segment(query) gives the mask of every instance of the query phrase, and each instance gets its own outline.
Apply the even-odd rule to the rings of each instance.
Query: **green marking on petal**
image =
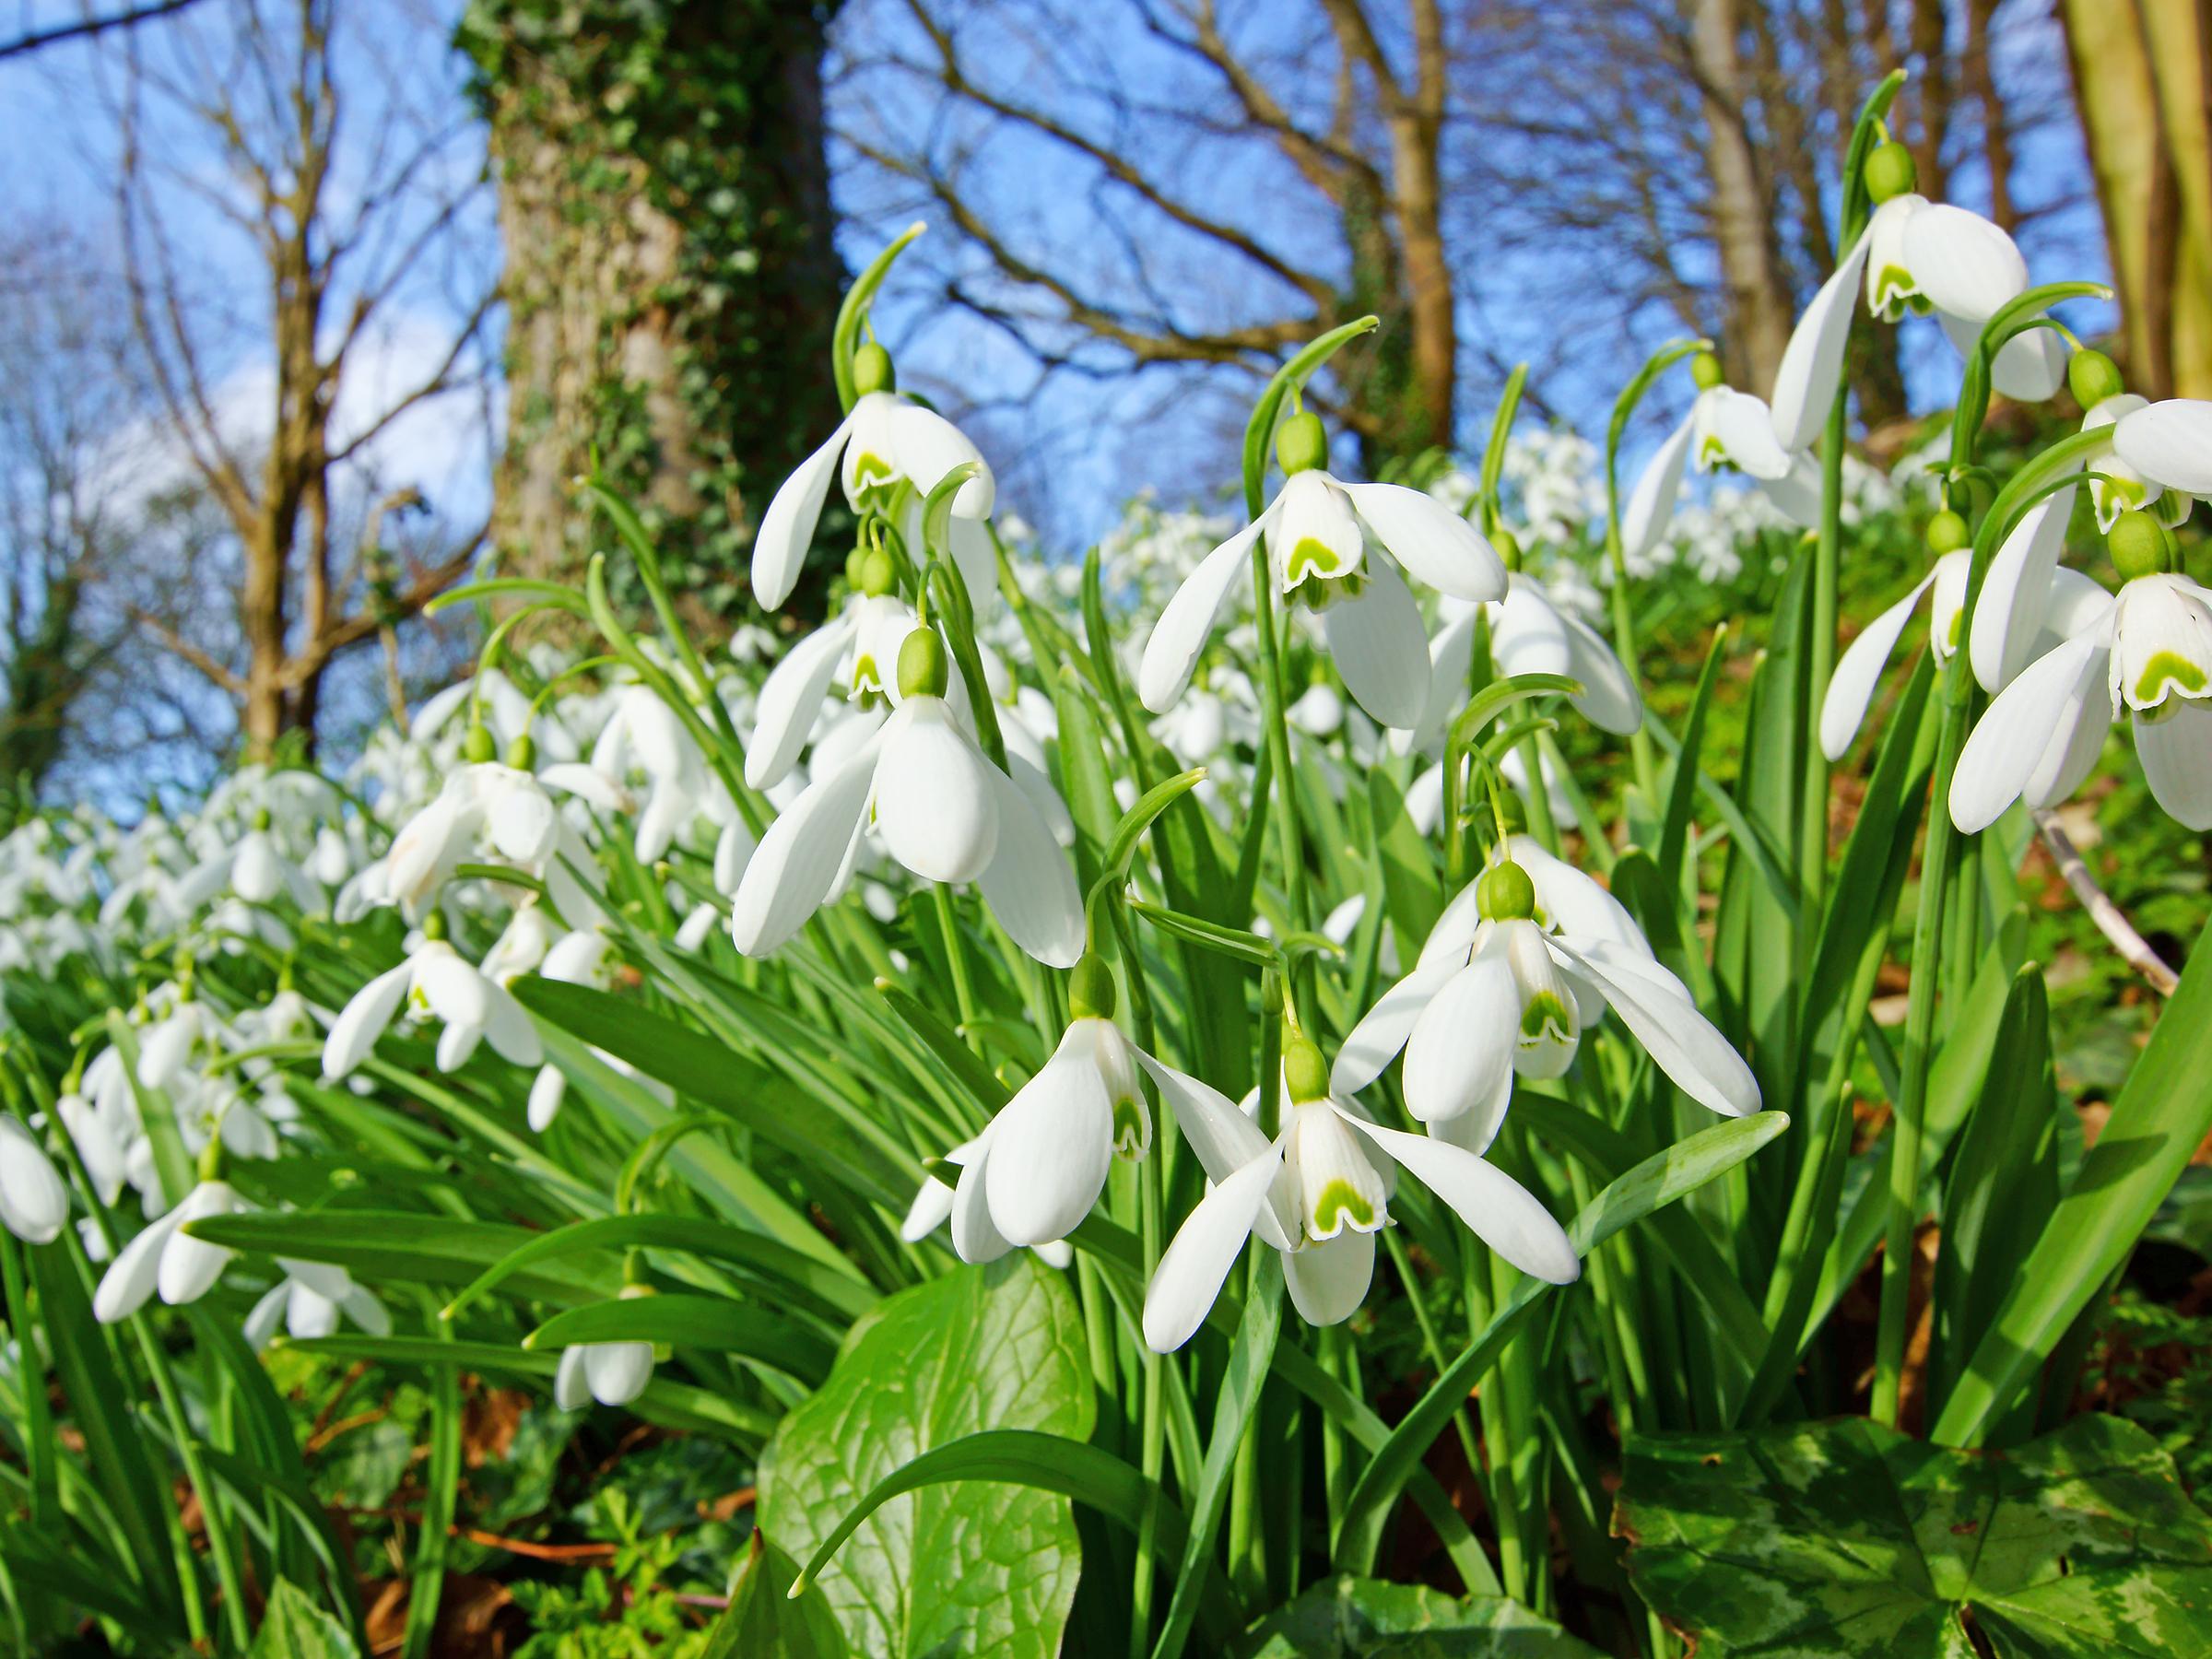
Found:
[[[1572,1018],[1559,998],[1552,993],[1546,991],[1535,994],[1524,1007],[1521,1018],[1522,1040],[1530,1044],[1548,1040],[1570,1041],[1574,1028]]]
[[[1312,576],[1325,581],[1342,574],[1344,562],[1336,551],[1316,537],[1305,535],[1291,548],[1286,559],[1286,587],[1296,587]]]
[[[1116,1155],[1127,1159],[1136,1159],[1144,1156],[1148,1147],[1150,1134],[1148,1116],[1141,1100],[1124,1097],[1114,1101],[1112,1110],[1113,1141]]]
[[[853,461],[852,473],[856,488],[863,489],[879,482],[888,482],[897,476],[890,463],[871,452],[861,452]]]
[[[1327,1183],[1314,1205],[1310,1231],[1316,1239],[1331,1235],[1347,1223],[1358,1230],[1373,1230],[1378,1225],[1373,1205],[1347,1181],[1337,1177]]]
[[[2147,704],[2163,701],[2169,683],[2178,688],[2183,696],[2202,695],[2207,687],[2207,675],[2203,667],[2170,650],[2161,650],[2153,654],[2144,667],[2136,684],[2133,700]]]

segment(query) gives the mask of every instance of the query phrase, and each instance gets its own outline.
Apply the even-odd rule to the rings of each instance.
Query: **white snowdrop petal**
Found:
[[[830,893],[867,806],[877,756],[877,740],[873,738],[840,768],[812,782],[767,830],[747,868],[734,900],[732,929],[737,949],[749,956],[767,955],[800,930]]]
[[[1424,491],[1385,483],[1347,483],[1340,487],[1378,543],[1409,573],[1440,593],[1470,602],[1501,598],[1508,576],[1501,559],[1469,521]]]
[[[990,467],[973,443],[951,421],[910,401],[899,398],[887,414],[898,466],[924,499],[951,470],[963,464],[974,464],[979,473],[959,487],[951,503],[954,514],[971,520],[988,517],[994,504],[994,479]]]
[[[1725,386],[1714,386],[1700,393],[1693,411],[1699,429],[1700,452],[1714,444],[1728,463],[1753,479],[1771,480],[1783,477],[1791,471],[1792,460],[1776,437],[1771,416],[1763,399]],[[1708,458],[1701,453],[1700,463]]]
[[[1435,962],[1426,962],[1388,988],[1348,1033],[1338,1051],[1330,1074],[1331,1092],[1348,1095],[1362,1090],[1376,1079],[1403,1048],[1421,1014],[1441,989],[1461,971],[1461,962],[1447,956]]]
[[[1485,1129],[1472,1132],[1476,1145],[1486,1146],[1502,1122],[1511,1095],[1520,1007],[1519,987],[1504,953],[1484,949],[1442,985],[1414,1025],[1406,1048],[1405,1091],[1407,1112],[1425,1124],[1473,1114]]]
[[[1956,765],[1947,802],[1955,825],[1972,834],[1991,825],[2022,793],[2052,742],[2065,711],[2101,680],[2107,652],[2097,634],[2084,634],[2065,642],[2029,666],[1994,698],[1970,735]]]
[[[1820,712],[1819,738],[1824,754],[1832,761],[1847,752],[1860,727],[1876,688],[1915,607],[1935,579],[1932,572],[1913,586],[1906,594],[1865,627],[1837,660]]]
[[[992,1142],[986,1193],[993,1223],[1001,1235],[1018,1247],[1061,1239],[1077,1228],[1096,1205],[1112,1162],[1113,1107],[1085,1042],[1073,1054],[1065,1036],[1052,1060],[998,1112]]]
[[[1619,735],[1632,735],[1641,727],[1643,712],[1639,689],[1610,645],[1580,619],[1561,610],[1558,615],[1568,644],[1570,675],[1583,684],[1584,691],[1570,700],[1582,715],[1601,729]]]
[[[955,1188],[933,1175],[925,1175],[900,1226],[900,1239],[909,1243],[919,1242],[950,1218],[956,1196]]]
[[[888,851],[912,872],[928,880],[954,883],[972,881],[985,870],[997,848],[1000,821],[997,793],[991,782],[994,771],[954,722],[941,699],[915,696],[902,704],[887,727],[875,772],[874,803],[877,830]]]
[[[1258,1157],[1228,1175],[1191,1213],[1161,1257],[1147,1292],[1141,1323],[1147,1343],[1155,1352],[1171,1352],[1184,1345],[1205,1322],[1230,1269],[1241,1253],[1282,1164],[1278,1149],[1271,1145]]]
[[[1580,1261],[1564,1230],[1535,1197],[1509,1176],[1467,1149],[1435,1138],[1387,1129],[1347,1115],[1345,1121],[1379,1146],[1457,1214],[1465,1224],[1509,1263],[1534,1277],[1554,1284],[1570,1284],[1580,1277]]]
[[[1085,947],[1082,900],[1070,864],[1044,818],[1013,779],[984,763],[982,771],[995,806],[997,830],[994,853],[977,883],[998,923],[1024,951],[1050,967],[1072,968]]]
[[[0,1115],[0,1216],[11,1232],[28,1243],[44,1244],[57,1237],[67,1221],[70,1205],[68,1192],[53,1164],[32,1135],[12,1117]]]
[[[1185,691],[1229,595],[1249,566],[1252,542],[1263,533],[1269,515],[1265,513],[1207,555],[1180,585],[1153,627],[1141,659],[1137,681],[1140,701],[1154,713],[1166,713]]]
[[[973,1145],[972,1155],[962,1167],[956,1187],[951,1218],[951,1234],[956,1253],[962,1261],[973,1264],[994,1261],[1011,1251],[1013,1244],[998,1232],[990,1212],[987,1192],[991,1134],[988,1130]]]
[[[2212,830],[2212,706],[2201,701],[2176,699],[2156,718],[2136,717],[2134,727],[2138,758],[2154,797],[2176,821],[2194,830]]]
[[[577,1409],[588,1403],[591,1397],[587,1369],[587,1345],[571,1345],[562,1350],[554,1382],[554,1397],[557,1407],[564,1411]]]
[[[187,1235],[182,1228],[192,1221],[229,1215],[244,1209],[244,1203],[228,1183],[218,1181],[202,1181],[178,1207],[179,1230],[171,1234],[160,1253],[155,1286],[162,1301],[175,1307],[195,1301],[212,1288],[235,1253],[229,1248]]]
[[[1809,449],[1822,431],[1840,390],[1845,347],[1870,245],[1870,233],[1864,233],[1844,262],[1827,279],[1796,324],[1779,366],[1770,403],[1771,426],[1782,449],[1793,453]]]
[[[544,1057],[542,1042],[532,1018],[519,1001],[503,987],[487,982],[487,1016],[484,1025],[484,1035],[495,1052],[515,1065],[531,1068],[540,1065]]]
[[[1979,684],[1993,694],[2010,683],[2031,659],[2047,616],[2053,582],[2077,490],[2070,487],[2039,501],[2014,525],[1990,563],[1973,613],[1968,644],[1970,664]]]
[[[1368,713],[1385,725],[1410,729],[1418,724],[1429,698],[1430,678],[1428,640],[1418,608],[1401,577],[1386,558],[1368,561],[1369,586],[1361,594],[1335,601],[1322,615],[1330,653],[1352,696]]]
[[[1287,1288],[1294,1308],[1306,1322],[1318,1327],[1335,1324],[1349,1317],[1362,1303],[1371,1282],[1376,1240],[1373,1232],[1348,1230],[1329,1240],[1310,1244],[1282,1256]]]
[[[182,1205],[147,1224],[118,1252],[99,1284],[92,1302],[96,1320],[102,1324],[115,1324],[138,1311],[155,1295],[161,1258],[185,1216]]]
[[[755,727],[746,747],[745,782],[755,790],[767,790],[790,772],[812,732],[853,629],[849,617],[815,630],[792,648],[769,675],[759,689]]]
[[[1205,1082],[1174,1069],[1140,1050],[1131,1049],[1139,1065],[1153,1078],[1186,1142],[1213,1182],[1219,1183],[1265,1152],[1269,1145],[1266,1135],[1234,1102]]]
[[[1693,1100],[1722,1115],[1747,1116],[1760,1110],[1760,1089],[1747,1062],[1699,1010],[1673,975],[1653,960],[1610,944],[1596,943],[1576,951],[1555,941],[1552,947],[1595,980],[1612,1008],[1666,1076]]]
[[[1945,204],[1931,204],[1912,214],[1902,229],[1902,252],[1920,291],[1937,311],[1980,324],[2026,290],[2029,281],[2028,265],[2010,236],[1993,222],[1967,209]]]
[[[813,535],[853,426],[849,416],[819,448],[811,453],[776,490],[756,533],[751,563],[751,583],[755,598],[764,609],[776,610],[788,598]]]
[[[602,1405],[612,1407],[627,1406],[643,1393],[653,1378],[653,1352],[652,1343],[641,1341],[618,1341],[583,1345],[585,1375],[591,1394]]]
[[[2113,444],[2119,457],[2147,479],[2195,497],[2212,496],[2212,400],[2179,398],[2160,401],[2124,416],[2115,426]]]
[[[1626,558],[1634,561],[1647,556],[1658,544],[1671,522],[1695,433],[1694,418],[1687,415],[1667,437],[1639,475],[1622,513],[1622,543]]]
[[[421,947],[413,956],[414,985],[437,1018],[449,1025],[482,1026],[489,1017],[491,984],[451,947],[434,942]]]
[[[347,1077],[371,1052],[406,997],[413,977],[413,964],[406,961],[371,980],[347,1002],[334,1022],[327,1036],[323,1053],[323,1075],[335,1081]]]

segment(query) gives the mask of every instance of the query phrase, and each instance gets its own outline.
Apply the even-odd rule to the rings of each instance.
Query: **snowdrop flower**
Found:
[[[2114,427],[2115,454],[2148,484],[2197,498],[2212,497],[2212,400],[2171,399],[2133,409],[2122,416]]]
[[[2125,712],[2132,721],[2136,751],[2152,794],[2168,813],[2191,830],[2212,830],[2212,593],[2176,572],[2171,534],[2146,512],[2124,514],[2109,541],[2125,585],[1994,698],[1959,755],[1948,798],[1954,824],[1970,834],[1987,828],[2018,798],[2041,809],[2071,796],[2094,766],[2111,724]]]
[[[1778,371],[1771,399],[1775,433],[1786,450],[1805,450],[1818,439],[1840,390],[1843,359],[1862,276],[1870,312],[1885,322],[1932,312],[1962,357],[1973,353],[1985,323],[2030,287],[2026,262],[2009,235],[1992,222],[1962,207],[1933,204],[1916,193],[1911,153],[1896,142],[1884,142],[1869,155],[1864,176],[1875,208],[1860,239],[1821,288],[1794,330]],[[1991,384],[2006,396],[2040,402],[2054,394],[2065,370],[2065,347],[2051,330],[2035,326],[2009,340],[1993,360]]]
[[[1720,361],[1710,353],[1700,351],[1692,359],[1691,372],[1700,391],[1685,416],[1646,464],[1622,509],[1621,534],[1624,557],[1632,563],[1651,557],[1672,522],[1686,469],[1693,463],[1700,473],[1738,473],[1752,480],[1785,516],[1804,527],[1818,524],[1821,485],[1805,443],[1791,443],[1777,435],[1777,419],[1764,400],[1724,385]]]
[[[536,1066],[543,1058],[542,1043],[529,1017],[511,993],[469,963],[445,939],[442,915],[434,911],[425,920],[423,932],[402,964],[371,980],[338,1014],[324,1042],[324,1075],[333,1081],[346,1077],[364,1061],[404,1006],[418,1017],[435,1016],[444,1025],[435,1053],[440,1071],[453,1072],[466,1063],[480,1042],[488,1040],[495,1052],[518,1065]]]
[[[387,897],[412,914],[418,913],[460,865],[476,855],[480,841],[513,866],[535,869],[554,849],[560,825],[552,801],[527,767],[530,757],[526,737],[510,754],[524,765],[502,764],[485,756],[450,773],[435,799],[407,820],[394,837],[385,863],[384,889]],[[488,732],[475,726],[470,735],[489,743]]]
[[[1050,966],[1072,968],[1083,948],[1081,898],[1050,827],[1017,782],[983,757],[946,700],[948,672],[945,648],[932,628],[912,632],[900,653],[900,706],[888,722],[834,771],[822,771],[766,833],[746,869],[733,905],[732,937],[746,955],[766,955],[800,930],[850,870],[862,832],[872,823],[891,857],[925,881],[976,882],[1002,925],[1021,948]]]
[[[1016,1247],[1036,1247],[1063,1240],[1090,1213],[1103,1189],[1114,1156],[1140,1160],[1149,1149],[1152,1125],[1138,1080],[1137,1052],[1112,1021],[1116,993],[1111,972],[1095,954],[1085,953],[1071,974],[1069,995],[1073,1018],[1050,1060],[961,1150],[960,1171],[950,1210],[956,1251],[968,1262],[990,1261]],[[926,1232],[934,1229],[935,1201],[927,1182],[908,1221]]]
[[[69,1197],[65,1187],[40,1142],[15,1117],[0,1112],[0,1225],[26,1243],[45,1244],[57,1237],[69,1216]]]
[[[955,1217],[959,1190],[940,1173],[943,1169],[963,1170],[980,1149],[981,1136],[958,1146],[925,1171],[924,1177],[901,1224],[900,1236],[908,1243],[918,1243]],[[1030,1247],[1039,1260],[1056,1269],[1065,1269],[1073,1260],[1072,1247],[1063,1239]],[[955,1232],[955,1249],[959,1252],[964,1235],[971,1252],[988,1250],[1004,1254],[1006,1246],[963,1230]],[[989,1225],[987,1209],[979,1205],[968,1210],[968,1225]]]
[[[644,1392],[652,1381],[655,1360],[653,1344],[641,1339],[573,1344],[563,1349],[555,1377],[555,1405],[561,1410],[580,1409],[589,1399],[615,1408],[629,1404]],[[624,1300],[653,1294],[649,1285],[629,1284],[619,1293]]]
[[[144,1228],[117,1253],[96,1290],[92,1307],[99,1323],[114,1324],[139,1311],[157,1291],[164,1303],[177,1307],[195,1300],[212,1288],[235,1253],[229,1248],[187,1235],[181,1230],[187,1222],[244,1212],[250,1207],[229,1184],[218,1177],[204,1176],[181,1203]]]
[[[1182,696],[1225,605],[1249,563],[1254,539],[1263,537],[1277,593],[1318,611],[1330,654],[1354,700],[1382,724],[1409,728],[1418,721],[1430,692],[1426,629],[1400,567],[1442,593],[1469,602],[1503,598],[1507,576],[1500,558],[1467,522],[1422,491],[1387,484],[1341,483],[1325,470],[1326,437],[1318,417],[1303,412],[1286,421],[1277,436],[1277,455],[1286,476],[1282,488],[1257,519],[1210,552],[1177,590],[1161,613],[1144,651],[1138,676],[1140,700],[1155,713],[1166,712]]]
[[[965,463],[978,469],[953,494],[953,517],[977,521],[988,518],[994,502],[994,478],[977,448],[949,421],[897,394],[890,356],[873,341],[855,353],[853,367],[857,400],[841,426],[779,488],[761,521],[753,549],[751,578],[755,597],[765,609],[779,608],[789,596],[814,534],[834,474],[841,477],[846,500],[855,512],[886,505],[901,482],[924,498],[946,476]],[[963,569],[972,596],[990,586]],[[964,537],[954,536],[956,555]]]
[[[139,1084],[148,1088],[170,1090],[184,1080],[192,1060],[211,1049],[218,1022],[213,1013],[192,994],[188,978],[168,1013],[146,1029],[140,1040],[136,1075]]]
[[[285,1277],[256,1302],[242,1327],[246,1342],[257,1352],[269,1347],[280,1325],[294,1339],[314,1339],[335,1335],[342,1313],[370,1335],[389,1335],[392,1326],[389,1312],[373,1294],[358,1285],[343,1266],[279,1257],[277,1262]]]
[[[604,724],[587,762],[559,762],[543,768],[537,782],[573,794],[603,812],[637,818],[633,849],[640,862],[650,864],[665,854],[677,833],[703,809],[712,790],[705,765],[674,710],[648,687],[633,684],[620,687],[614,695],[614,712]],[[647,777],[648,786],[641,807],[628,785],[633,765]],[[563,914],[579,923],[586,919],[557,893]],[[572,855],[582,862],[580,847]]]
[[[1580,1263],[1564,1230],[1526,1189],[1464,1147],[1378,1126],[1331,1093],[1322,1055],[1311,1041],[1294,1033],[1285,1041],[1284,1077],[1288,1102],[1282,1132],[1273,1139],[1218,1090],[1146,1057],[1139,1058],[1174,1108],[1175,1120],[1214,1184],[1164,1252],[1147,1294],[1142,1320],[1147,1344],[1159,1353],[1182,1347],[1203,1324],[1247,1238],[1256,1236],[1280,1253],[1290,1298],[1300,1315],[1314,1324],[1338,1324],[1359,1307],[1371,1277],[1375,1233],[1387,1224],[1393,1165],[1418,1178],[1504,1259],[1535,1277],[1560,1285],[1579,1277]]]
[[[127,1177],[131,1121],[114,1122],[93,1102],[76,1093],[65,1093],[56,1101],[56,1117],[74,1144],[94,1190],[103,1205],[114,1206]]]
[[[1679,981],[1659,964],[1626,911],[1593,881],[1523,836],[1513,836],[1501,857],[1457,896],[1440,919],[1411,973],[1391,987],[1347,1037],[1330,1077],[1336,1093],[1351,1094],[1371,1083],[1402,1048],[1406,1109],[1437,1134],[1478,1153],[1495,1137],[1509,1107],[1513,1077],[1558,1077],[1574,1060],[1582,1030],[1610,1006],[1677,1088],[1712,1111],[1736,1117],[1759,1111],[1759,1090],[1746,1063],[1700,1013]]]

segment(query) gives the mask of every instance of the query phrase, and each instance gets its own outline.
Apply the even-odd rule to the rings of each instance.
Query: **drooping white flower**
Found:
[[[187,1222],[244,1212],[249,1206],[229,1183],[219,1179],[202,1179],[180,1204],[142,1229],[113,1258],[95,1292],[92,1310],[100,1323],[113,1324],[138,1311],[158,1291],[163,1303],[177,1307],[195,1300],[214,1286],[235,1252],[182,1231]]]
[[[1440,918],[1413,971],[1392,986],[1347,1036],[1332,1072],[1331,1088],[1347,1096],[1371,1084],[1403,1048],[1406,1109],[1434,1132],[1478,1152],[1494,1138],[1510,1101],[1513,1076],[1558,1077],[1573,1062],[1582,1030],[1610,1007],[1666,1075],[1690,1098],[1724,1115],[1747,1115],[1759,1110],[1760,1094],[1747,1065],[1698,1009],[1681,982],[1657,961],[1633,922],[1609,893],[1524,835],[1508,841],[1507,855],[1463,890]]]
[[[851,865],[861,833],[871,826],[890,856],[924,880],[977,884],[1000,923],[1021,948],[1049,965],[1072,968],[1083,947],[1082,900],[1050,826],[1020,785],[984,757],[945,698],[947,676],[942,642],[927,629],[915,630],[901,651],[901,702],[888,721],[835,771],[820,771],[769,830],[747,866],[733,904],[732,937],[747,955],[765,955],[796,933],[822,904]]]
[[[2212,830],[2212,593],[2178,574],[2154,571],[2130,579],[2118,595],[2078,624],[2064,642],[2034,662],[1994,699],[1960,752],[1948,795],[1953,823],[1971,834],[1992,824],[2016,799],[2041,809],[2070,797],[2093,769],[2112,724],[2124,713],[2132,720],[2137,755],[2153,795],[2169,814],[2192,830]]]
[[[896,393],[888,356],[871,345],[855,356],[854,371],[859,396],[840,427],[780,486],[761,521],[754,544],[751,576],[755,598],[765,609],[778,608],[789,596],[813,537],[833,476],[841,477],[847,502],[854,511],[888,505],[900,483],[924,498],[957,467],[968,464],[977,469],[952,496],[953,517],[978,522],[988,517],[994,503],[995,482],[979,450],[950,421]],[[972,597],[983,601],[991,589],[981,569],[971,572],[962,570]],[[955,556],[973,550],[972,538],[953,536]]]
[[[43,1148],[29,1130],[11,1115],[0,1112],[0,1225],[27,1243],[44,1244],[57,1238],[70,1213],[68,1191]]]
[[[594,1399],[605,1406],[620,1407],[635,1400],[651,1383],[654,1367],[653,1345],[643,1340],[572,1344],[562,1350],[555,1379],[554,1396],[560,1410],[576,1410]]]
[[[752,789],[769,790],[790,773],[818,723],[832,684],[841,680],[849,688],[847,700],[866,709],[891,699],[895,692],[897,654],[916,624],[913,609],[894,594],[855,596],[836,618],[798,641],[770,674],[761,687],[755,727],[747,747],[745,780]]]
[[[1391,484],[1344,484],[1323,468],[1327,445],[1317,418],[1304,413],[1285,423],[1277,444],[1287,476],[1281,490],[1256,520],[1206,556],[1163,608],[1145,648],[1138,677],[1139,696],[1147,709],[1164,714],[1182,697],[1230,594],[1249,568],[1255,537],[1264,541],[1276,589],[1286,599],[1317,610],[1330,653],[1353,699],[1384,725],[1409,728],[1418,722],[1430,692],[1427,634],[1400,568],[1441,593],[1472,602],[1503,598],[1507,573],[1498,555],[1465,519],[1423,492]]]
[[[2212,497],[2212,401],[2197,399],[2168,399],[2128,411],[2114,425],[2114,453],[2144,480],[2167,489],[2199,498]]]
[[[1818,524],[1820,486],[1818,470],[1803,444],[1786,445],[1777,434],[1777,423],[1765,400],[1723,384],[1719,361],[1701,352],[1693,361],[1693,373],[1700,389],[1690,408],[1645,465],[1622,511],[1621,535],[1624,557],[1632,563],[1647,558],[1660,543],[1672,521],[1687,466],[1693,463],[1700,473],[1736,473],[1751,479],[1791,521],[1806,527]]]
[[[370,1335],[389,1335],[392,1326],[389,1312],[374,1295],[356,1283],[344,1266],[280,1257],[277,1262],[285,1276],[255,1303],[243,1326],[244,1340],[256,1351],[266,1348],[281,1326],[293,1339],[324,1338],[336,1333],[342,1313]]]
[[[1579,1277],[1580,1265],[1569,1238],[1537,1199],[1509,1176],[1461,1146],[1378,1126],[1328,1091],[1320,1055],[1286,1056],[1288,1105],[1282,1133],[1271,1141],[1260,1126],[1211,1087],[1146,1057],[1139,1059],[1174,1109],[1175,1122],[1214,1184],[1164,1252],[1147,1296],[1142,1325],[1147,1345],[1159,1353],[1181,1347],[1203,1324],[1247,1238],[1256,1236],[1280,1253],[1292,1305],[1311,1323],[1329,1325],[1348,1317],[1363,1300],[1372,1272],[1374,1236],[1387,1223],[1391,1165],[1413,1174],[1506,1261],[1536,1277],[1562,1285]]]
[[[518,1065],[536,1066],[544,1057],[542,1044],[531,1018],[511,993],[461,956],[437,929],[419,937],[402,964],[371,980],[342,1009],[331,1028],[324,1048],[324,1073],[330,1080],[343,1079],[360,1065],[404,1007],[418,1018],[435,1018],[444,1025],[435,1053],[440,1070],[451,1072],[465,1065],[481,1041],[488,1041],[495,1052]]]

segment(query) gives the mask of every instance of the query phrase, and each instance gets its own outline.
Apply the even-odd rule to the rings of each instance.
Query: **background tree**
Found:
[[[229,534],[216,573],[236,610],[218,629],[205,626],[216,592],[170,589],[170,606],[143,614],[146,628],[233,703],[247,751],[265,755],[288,731],[313,741],[328,672],[343,654],[417,611],[467,567],[483,537],[482,519],[444,522],[410,546],[357,540],[399,443],[458,400],[464,416],[432,442],[485,442],[485,332],[496,294],[473,222],[487,210],[480,143],[447,80],[422,72],[421,19],[402,7],[352,9],[335,0],[237,0],[131,30],[100,58],[117,141],[112,158],[124,282],[137,361],[171,456],[222,516]]]
[[[594,458],[644,512],[678,589],[711,616],[736,615],[744,555],[767,494],[838,418],[825,367],[843,277],[834,249],[821,116],[821,55],[833,5],[744,0],[475,0],[459,37],[477,67],[500,176],[510,417],[492,534],[506,569],[572,582],[596,543],[571,486]]]
[[[2063,7],[2069,62],[2107,232],[2112,271],[2122,308],[2124,357],[2136,390],[2152,397],[2212,397],[2212,8],[2202,0],[2066,0]]]

